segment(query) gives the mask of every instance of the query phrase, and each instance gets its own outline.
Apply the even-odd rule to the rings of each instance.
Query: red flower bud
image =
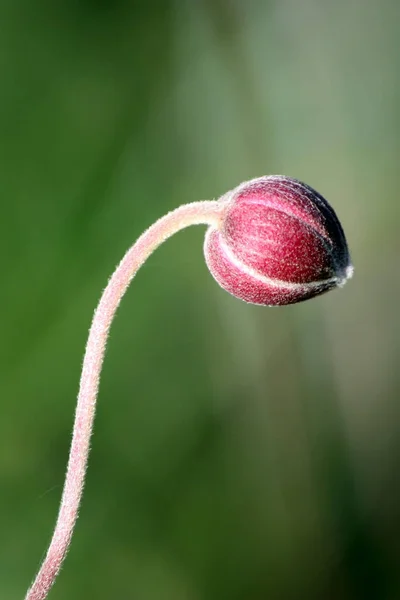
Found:
[[[334,211],[323,197],[306,184],[284,176],[269,176],[255,179],[242,184],[221,199],[226,205],[219,229],[211,227],[207,232],[204,249],[206,262],[214,278],[227,291],[246,302],[264,305],[283,305],[299,302],[326,292],[335,287],[343,285],[353,273],[344,232]]]

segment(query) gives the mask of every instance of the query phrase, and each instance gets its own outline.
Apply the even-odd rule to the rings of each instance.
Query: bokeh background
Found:
[[[0,243],[1,247],[0,346],[0,599],[22,599],[49,541],[61,493],[84,345],[94,306],[112,270],[132,241],[159,216],[185,202],[217,197],[246,179],[268,173],[285,173],[310,183],[330,200],[343,222],[355,266],[355,278],[343,289],[294,307],[269,309],[245,305],[219,289],[207,271],[202,256],[203,227],[191,228],[176,236],[154,254],[128,291],[114,324],[106,358],[85,495],[72,548],[50,599],[202,600],[393,599],[400,598],[400,428],[399,309],[400,5],[396,0],[160,0],[146,3],[129,0],[0,0]]]

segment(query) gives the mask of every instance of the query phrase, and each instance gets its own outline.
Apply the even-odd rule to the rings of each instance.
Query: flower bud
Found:
[[[210,227],[206,235],[204,250],[206,262],[211,273],[221,287],[236,297],[250,303],[273,306],[296,303],[326,292],[338,286],[342,286],[351,275],[353,270],[344,233],[336,214],[324,198],[309,186],[294,179],[283,176],[268,176],[245,182],[221,198],[226,205],[218,228]]]

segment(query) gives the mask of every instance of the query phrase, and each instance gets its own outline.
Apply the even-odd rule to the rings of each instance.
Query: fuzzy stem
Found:
[[[77,518],[86,474],[90,440],[92,431],[101,372],[109,330],[119,304],[131,281],[139,269],[156,248],[175,233],[188,226],[198,224],[206,224],[218,227],[221,219],[224,203],[220,201],[203,201],[182,206],[162,217],[141,235],[133,246],[129,249],[109,280],[95,312],[89,333],[83,364],[66,476],[60,507],[53,535],[47,553],[34,582],[27,592],[25,600],[45,600],[59,572],[68,550]]]

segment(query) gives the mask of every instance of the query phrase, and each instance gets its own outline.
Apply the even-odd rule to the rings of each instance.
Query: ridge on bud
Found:
[[[236,297],[250,303],[270,306],[291,304],[311,298],[343,285],[351,277],[353,270],[343,229],[333,209],[323,197],[311,187],[295,179],[283,176],[274,175],[262,177],[245,182],[221,198],[220,202],[226,203],[218,229],[212,226],[207,231],[204,247],[205,259],[210,272],[221,287]]]

